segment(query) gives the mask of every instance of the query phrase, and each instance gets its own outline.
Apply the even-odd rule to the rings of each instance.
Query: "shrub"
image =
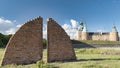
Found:
[[[37,64],[37,68],[43,68],[43,62],[44,61],[41,60],[37,61],[36,66]]]

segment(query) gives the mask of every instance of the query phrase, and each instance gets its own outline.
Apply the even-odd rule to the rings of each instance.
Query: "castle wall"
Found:
[[[109,37],[110,41],[118,41],[119,39],[118,32],[110,32],[110,36]]]
[[[107,35],[102,35],[100,38],[100,40],[107,41],[105,40],[109,40],[109,34],[105,34]]]
[[[104,40],[109,40],[109,33],[102,33],[104,34],[98,33],[92,33],[94,34],[89,34],[89,38],[88,36],[89,40],[101,40],[106,41]]]
[[[82,32],[78,31],[77,34],[77,39],[74,40],[100,40],[107,41],[105,40],[112,41],[118,41],[118,33],[116,32],[113,33],[113,32],[108,33],[110,32],[102,32],[104,33],[96,32]]]
[[[81,39],[84,40],[88,40],[88,33],[86,32],[82,32],[82,35]]]
[[[82,40],[81,36],[82,38],[82,36],[81,32],[82,33],[81,31],[77,31],[76,33],[75,40]]]
[[[111,32],[87,32],[86,26],[84,24],[84,29],[80,31],[78,29],[77,31],[76,38],[74,39],[79,40],[101,40],[106,41],[104,40],[113,41],[119,41],[119,38],[117,30],[115,26],[114,25]],[[79,27],[82,26],[81,24]]]

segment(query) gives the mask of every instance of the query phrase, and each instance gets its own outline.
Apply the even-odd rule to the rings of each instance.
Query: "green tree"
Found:
[[[46,48],[47,43],[46,45],[47,41],[46,39],[43,39],[43,48]]]
[[[9,40],[12,35],[3,35],[1,32],[0,34],[0,47],[5,47],[7,44]]]

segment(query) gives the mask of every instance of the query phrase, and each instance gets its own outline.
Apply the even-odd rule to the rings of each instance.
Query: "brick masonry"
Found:
[[[42,40],[43,42],[42,37],[42,25],[43,19],[41,17],[37,17],[39,18],[36,18],[32,20],[29,21],[22,26],[11,38],[8,44],[7,45],[6,50],[5,48],[5,53],[2,61],[2,65],[11,64],[13,63],[18,64],[27,64],[35,62],[41,59],[42,57],[42,52],[43,44]]]
[[[47,44],[47,50],[48,48],[47,53],[47,62],[62,61],[75,60],[76,58],[75,53],[73,48],[72,43],[70,40],[70,38],[60,25],[55,22],[52,18],[49,18],[47,21],[47,41],[48,39]]]

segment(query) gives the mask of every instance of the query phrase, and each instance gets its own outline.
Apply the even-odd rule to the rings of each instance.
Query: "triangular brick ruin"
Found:
[[[43,24],[43,19],[40,17],[34,19],[30,21],[29,21],[19,28],[19,30],[13,35],[9,41],[5,50],[5,53],[2,61],[2,65],[11,64],[15,63],[16,64],[28,64],[32,63],[37,62],[37,61],[42,59],[43,42],[43,36],[42,38],[43,34],[42,27],[43,27],[42,22]],[[47,20],[47,41],[48,39],[47,44],[47,60],[48,62],[57,61],[63,61],[72,60],[76,60],[76,58],[73,46],[72,47],[72,43],[70,39],[70,38],[61,26],[55,22],[52,18],[49,18],[48,22]]]
[[[59,61],[63,61],[76,60],[76,58],[73,46],[72,47],[72,43],[70,39],[70,38],[64,30],[60,25],[55,22],[57,21],[55,21],[51,18],[49,18],[47,22],[47,62]]]
[[[41,59],[42,59],[42,52],[43,46],[42,29],[42,25],[43,19],[40,17],[34,19],[30,21],[29,21],[22,26],[12,37],[7,45],[6,50],[5,48],[5,53],[2,61],[2,65],[11,64],[13,63],[18,64],[27,64],[35,62]]]

